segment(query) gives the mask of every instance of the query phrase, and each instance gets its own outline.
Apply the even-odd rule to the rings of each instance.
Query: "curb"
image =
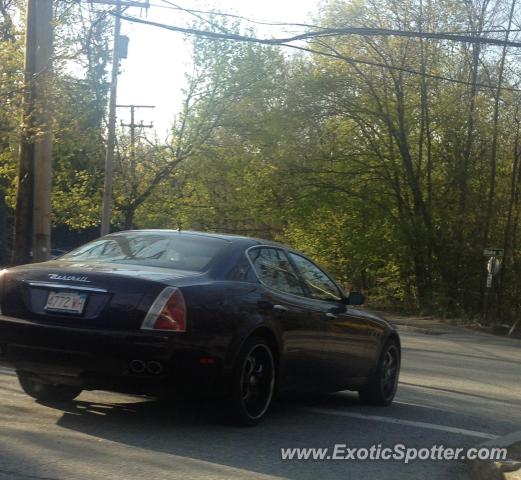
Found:
[[[482,443],[476,448],[492,448],[496,447],[508,449],[508,458],[504,461],[488,461],[476,459],[467,461],[471,480],[521,480],[521,431],[517,431],[502,437]]]

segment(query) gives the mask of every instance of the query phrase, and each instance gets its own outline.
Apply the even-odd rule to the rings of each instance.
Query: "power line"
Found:
[[[517,28],[513,29],[507,29],[503,28],[501,29],[491,29],[477,30],[473,30],[445,32],[443,33],[452,34],[474,34],[495,33],[504,33],[521,32],[521,29]]]
[[[202,10],[183,7],[168,0],[158,0],[166,4],[164,5],[150,2],[149,0],[144,0],[145,4],[138,1],[128,3],[137,4],[142,7],[146,5],[149,7],[160,8],[181,11],[191,14],[210,24],[214,24],[209,20],[198,15],[213,15],[223,17],[233,18],[255,24],[276,27],[289,27],[312,28],[324,32],[331,31],[332,27],[326,27],[314,24],[294,22],[280,22],[257,19],[227,12],[223,12],[216,10]],[[452,40],[467,41],[471,43],[481,41],[478,43],[489,43],[497,45],[504,45],[505,41],[501,39],[485,38],[475,36],[478,35],[492,33],[508,33],[521,32],[521,28],[505,29],[507,28],[498,28],[496,29],[470,30],[440,31],[438,32],[403,31],[388,29],[388,35],[400,35],[399,31],[404,36],[418,36],[422,35],[422,38],[442,38]],[[365,30],[370,27],[349,27],[339,27],[338,30],[347,29],[358,29]],[[93,3],[109,3],[102,0],[93,0]],[[507,43],[507,46],[521,46],[515,44],[520,42],[514,42],[514,44]],[[471,37],[466,39],[460,37]]]
[[[246,22],[256,24],[268,26],[285,26],[307,28],[313,28],[319,30],[327,30],[331,28],[314,24],[294,22],[280,22],[256,19],[236,14],[214,10],[203,10],[187,8],[178,5],[168,0],[159,0],[168,5],[150,4],[151,7],[162,8],[193,13],[211,15],[233,18],[246,21]],[[521,28],[512,29],[499,28],[495,29],[473,30],[444,31],[436,32],[415,32],[418,33],[423,33],[435,35],[479,35],[487,33],[504,33],[521,32]],[[503,44],[504,40],[498,39],[498,44]],[[345,27],[349,29],[354,27]]]
[[[150,4],[148,0],[138,1],[140,0],[86,0],[93,4],[99,4],[112,5],[122,7],[131,7],[148,8]]]
[[[186,9],[166,0],[163,0],[171,6],[170,8],[186,12],[195,17],[207,23],[218,30],[222,31],[220,32],[228,33],[227,30],[218,24],[202,16],[195,10]]]
[[[422,76],[433,79],[443,81],[470,86],[475,86],[484,89],[497,89],[496,85],[480,83],[475,83],[443,76],[423,72],[406,67],[401,67],[368,60],[354,58],[343,55],[337,52],[331,53],[299,46],[295,45],[281,45],[283,46],[331,58],[344,60],[348,63],[356,64],[360,64],[382,68]],[[521,89],[513,87],[501,87],[501,90],[521,92]]]
[[[474,85],[479,88],[490,89],[496,89],[495,85],[480,83],[475,84],[467,81],[426,73],[407,67],[400,67],[372,61],[345,56],[337,52],[331,53],[291,44],[283,39],[263,39],[230,33],[221,33],[169,25],[122,15],[122,18],[129,21],[143,24],[191,35],[202,36],[213,39],[220,40],[230,40],[249,43],[256,43],[291,48],[336,59],[341,59],[349,63],[360,64],[393,70],[416,75],[424,76],[428,78],[465,85]],[[513,87],[501,87],[502,90],[510,91],[521,92],[521,89]],[[294,37],[289,41],[294,41]],[[316,35],[320,38],[322,36]]]
[[[169,5],[150,4],[154,7],[163,8],[180,11],[184,11],[188,13],[193,13],[219,16],[237,19],[256,24],[270,26],[285,26],[309,28],[321,29],[328,28],[317,25],[302,23],[273,22],[273,21],[254,19],[240,15],[231,13],[208,10],[201,10],[182,7],[168,0],[159,0]]]
[[[467,43],[488,44],[502,46],[521,47],[521,42],[476,36],[450,34],[435,32],[404,31],[400,30],[378,28],[356,27],[332,28],[325,28],[320,31],[311,31],[285,38],[258,38],[245,35],[230,33],[222,33],[170,25],[125,15],[120,15],[122,19],[129,21],[153,26],[183,33],[200,35],[215,39],[258,43],[276,46],[293,42],[318,38],[345,35],[370,36],[395,36],[430,39],[438,39],[456,41]]]

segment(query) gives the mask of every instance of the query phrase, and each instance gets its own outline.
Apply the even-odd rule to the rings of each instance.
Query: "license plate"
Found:
[[[70,312],[80,314],[82,313],[86,302],[87,295],[73,292],[50,292],[48,296],[46,305],[44,310],[53,311]]]

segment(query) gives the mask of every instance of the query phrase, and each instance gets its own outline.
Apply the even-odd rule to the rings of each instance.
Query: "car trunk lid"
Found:
[[[64,325],[69,327],[123,329],[138,329],[153,301],[166,285],[185,281],[189,278],[203,276],[197,272],[177,271],[161,268],[130,265],[67,262],[58,260],[39,264],[22,266],[11,269],[4,275],[1,303],[2,310],[4,314],[38,323]]]

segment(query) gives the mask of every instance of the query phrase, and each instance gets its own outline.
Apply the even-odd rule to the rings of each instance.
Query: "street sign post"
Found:
[[[501,260],[497,257],[501,257],[505,254],[503,249],[488,248],[483,251],[485,257],[488,257],[486,268],[487,270],[485,295],[484,300],[484,320],[486,324],[488,324],[489,318],[489,312],[491,300],[495,302],[494,283],[494,277],[500,272],[501,266]]]

